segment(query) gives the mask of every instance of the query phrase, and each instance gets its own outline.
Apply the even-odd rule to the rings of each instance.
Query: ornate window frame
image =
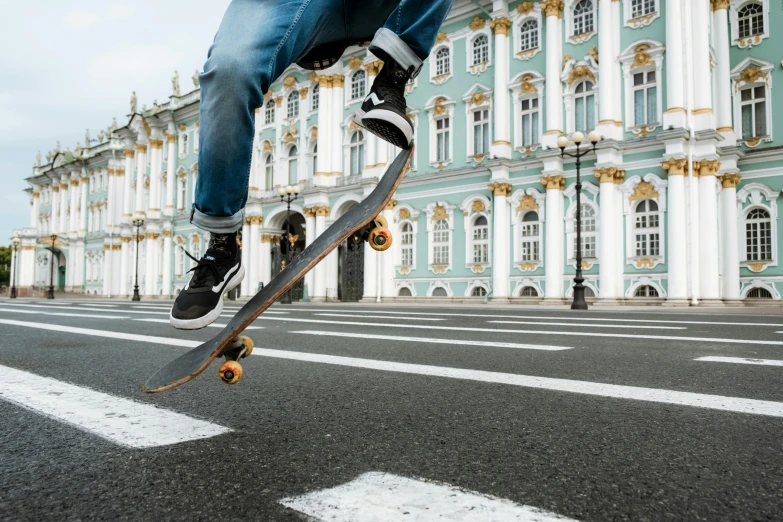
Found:
[[[344,149],[344,163],[345,167],[344,172],[344,176],[354,176],[361,175],[366,168],[367,150],[367,131],[351,121],[345,134]],[[352,173],[352,165],[351,154],[354,147],[360,148],[361,156],[361,168],[358,173]],[[361,133],[362,138],[356,142],[352,142],[353,137],[358,133]]]
[[[634,266],[638,269],[652,269],[666,261],[667,229],[667,224],[665,220],[667,207],[667,193],[668,181],[652,173],[648,173],[643,176],[635,175],[628,178],[619,187],[622,197],[625,226],[625,263]],[[659,256],[635,256],[635,239],[634,235],[635,225],[635,211],[640,202],[649,199],[655,200],[658,206],[659,233],[660,239]]]
[[[440,32],[437,37],[435,46],[432,49],[428,60],[429,62],[429,77],[430,83],[437,85],[441,85],[453,76],[454,72],[454,49],[452,40],[444,33]],[[442,49],[448,49],[450,62],[449,65],[449,70],[447,73],[438,75],[436,61],[437,53]]]
[[[566,133],[570,135],[575,131],[576,122],[575,115],[575,92],[576,88],[581,82],[586,80],[591,82],[594,85],[592,90],[594,98],[596,126],[597,126],[600,107],[598,65],[592,56],[587,56],[582,60],[578,62],[570,58],[566,63],[561,75],[561,81],[567,85],[562,95],[565,109],[565,113]]]
[[[186,127],[182,125],[179,130],[178,137],[178,155],[180,159],[186,158],[189,152],[189,145],[190,139],[189,132]]]
[[[417,253],[418,223],[418,217],[420,212],[408,204],[400,204],[394,208],[393,215],[393,219],[396,226],[395,233],[402,239],[402,224],[407,223],[411,225],[413,237],[412,250],[412,263],[409,265],[402,265],[402,242],[399,243],[400,248],[396,248],[394,252],[395,258],[395,271],[402,275],[407,275],[416,270]],[[412,289],[412,293],[415,294]]]
[[[591,206],[595,212],[596,230],[595,229],[596,244],[595,249],[596,257],[592,258],[583,257],[583,268],[588,269],[596,264],[600,264],[600,247],[601,243],[600,226],[600,207],[597,201],[601,190],[594,183],[587,181],[582,181],[582,191],[581,204]],[[576,237],[575,223],[576,197],[575,183],[568,186],[563,192],[563,196],[567,198],[568,204],[565,214],[566,251],[566,263],[571,266],[575,267],[576,265],[574,245]]]
[[[346,82],[345,95],[345,106],[347,107],[358,102],[362,102],[367,95],[369,90],[369,76],[363,68],[357,66],[357,69],[351,72]],[[353,97],[354,80],[359,84],[359,82],[363,82],[363,93],[359,96]],[[363,80],[358,80],[356,79],[359,74],[363,75]]]
[[[598,0],[591,0],[593,17],[593,30],[579,34],[574,34],[574,10],[576,6],[581,0],[566,0],[566,4],[564,7],[564,12],[566,32],[566,41],[573,44],[580,44],[588,41],[597,34],[598,20]]]
[[[474,289],[479,288],[483,288],[485,291],[485,295],[488,295],[491,290],[490,280],[486,280],[480,279],[470,282],[464,294],[464,297],[472,298],[483,298],[483,296],[473,296],[472,293]]]
[[[312,114],[316,113],[320,108],[320,83],[315,80],[312,84],[310,91],[311,91],[309,106],[309,112]]]
[[[493,222],[491,214],[492,203],[486,195],[476,194],[472,194],[463,201],[460,207],[463,213],[463,226],[465,237],[465,267],[469,269],[475,274],[481,274],[488,268],[492,266],[493,252]],[[484,217],[487,221],[488,244],[487,253],[487,261],[482,263],[477,263],[473,261],[473,234],[474,222],[479,217]]]
[[[664,69],[664,45],[657,41],[643,38],[632,43],[620,54],[619,59],[622,67],[624,84],[625,124],[625,131],[638,136],[644,136],[662,125],[663,117],[663,92],[666,87],[662,82]],[[656,81],[656,121],[651,124],[637,125],[634,119],[634,93],[633,76],[637,73],[646,73],[655,71]]]
[[[748,57],[731,70],[730,76],[733,84],[733,115],[739,141],[751,148],[758,146],[762,142],[773,142],[772,97],[772,72],[774,68],[774,64],[752,57]],[[742,139],[742,119],[740,93],[741,89],[757,86],[765,86],[767,136],[756,136],[746,139]]]
[[[454,161],[454,115],[456,102],[450,98],[444,95],[437,95],[431,98],[424,108],[428,115],[429,133],[429,161],[431,167],[442,168]],[[450,118],[449,145],[450,157],[445,161],[437,161],[436,120],[446,117]]]
[[[300,94],[296,88],[292,88],[287,92],[285,94],[285,108],[286,120],[293,121],[299,118],[301,113]],[[295,105],[295,113],[292,115],[290,115],[292,105]],[[292,99],[296,103],[292,104]]]
[[[480,110],[484,110],[488,111],[487,130],[490,136],[488,143],[491,147],[493,130],[493,107],[492,90],[484,85],[476,83],[462,96],[462,100],[465,104],[465,114],[466,130],[465,134],[466,144],[466,161],[474,160],[477,164],[490,154],[488,150],[481,154],[476,154],[473,133],[473,112]],[[453,136],[454,127],[452,123],[451,130]],[[453,148],[452,150],[452,160],[453,158]]]
[[[426,228],[428,236],[428,271],[437,274],[444,274],[452,269],[454,254],[453,243],[454,245],[454,211],[456,206],[444,201],[437,201],[429,203],[424,209],[426,216]],[[433,223],[441,219],[447,220],[449,235],[449,254],[447,263],[435,265],[434,260],[434,245],[433,236],[434,232]]]
[[[540,142],[544,132],[543,101],[545,78],[540,72],[530,70],[518,74],[509,84],[509,88],[512,92],[513,108],[512,121],[514,131],[513,134],[513,143],[514,149],[521,153],[529,154],[538,149],[541,143],[533,144],[527,147],[523,145],[522,117],[521,112],[521,104],[523,100],[537,98],[538,100],[538,137]]]
[[[273,127],[275,123],[276,115],[276,104],[272,98],[265,98],[264,118],[263,123],[261,127],[264,128],[269,127]],[[267,121],[270,111],[271,113],[271,117],[270,121]]]
[[[512,26],[513,55],[514,59],[525,61],[529,60],[538,54],[543,48],[543,18],[540,3],[534,3],[526,1],[518,5],[514,13],[511,14]],[[538,44],[536,47],[529,49],[523,51],[521,47],[522,43],[520,34],[521,26],[529,20],[534,20],[537,24],[537,36]]]
[[[417,297],[417,295],[414,284],[406,281],[398,281],[395,290],[395,297],[400,298],[410,298]],[[411,294],[410,296],[400,296],[399,293],[402,288],[407,288]]]
[[[297,170],[296,175],[297,185],[300,180],[301,167],[299,164],[299,146],[297,142],[292,142],[285,147],[284,152],[283,161],[285,164],[285,184],[287,185],[291,184],[291,164],[292,162],[296,161]],[[296,148],[296,154],[292,156],[291,152],[293,148]]]
[[[780,190],[774,190],[760,183],[749,183],[737,192],[739,246],[739,254],[740,266],[747,268],[753,272],[761,272],[767,268],[778,266],[778,223],[777,200],[780,194]],[[747,261],[747,242],[745,222],[749,212],[756,208],[761,208],[769,213],[771,222],[772,261]]]
[[[470,32],[465,39],[466,67],[466,72],[476,75],[486,71],[488,67],[493,64],[493,37],[489,21],[475,16],[469,26]],[[487,41],[487,61],[479,64],[473,64],[474,49],[476,41],[482,35],[486,37]]]
[[[545,261],[545,241],[546,193],[531,187],[527,189],[520,189],[514,192],[508,201],[513,210],[511,220],[513,243],[513,264],[516,269],[522,272],[532,272],[543,266]],[[534,210],[538,215],[539,233],[539,259],[533,262],[522,260],[522,251],[521,247],[523,220],[524,215]]]
[[[446,291],[447,295],[446,297],[451,298],[453,297],[453,293],[448,282],[441,280],[434,280],[436,281],[431,281],[430,286],[427,291],[427,297],[443,297],[441,296],[434,296],[432,295],[435,289],[442,288]]]
[[[545,296],[545,293],[541,286],[541,281],[530,278],[524,278],[526,279],[519,280],[513,290],[511,296],[516,298],[539,299]],[[537,296],[522,296],[521,293],[525,287],[531,287],[535,289],[537,293]]]
[[[769,0],[731,0],[729,7],[729,14],[730,32],[731,38],[730,45],[744,48],[759,45],[764,39],[769,38],[770,22],[770,11]],[[763,15],[764,31],[760,34],[745,38],[739,38],[739,10],[751,3],[761,4]]]
[[[624,22],[624,26],[634,29],[638,29],[650,25],[655,20],[661,16],[660,1],[662,0],[653,0],[654,4],[654,11],[645,15],[633,17],[631,0],[626,0],[623,2],[624,6],[623,10]]]
[[[631,299],[663,299],[667,297],[667,293],[663,287],[661,277],[662,276],[651,275],[647,276],[641,276],[637,279],[633,280],[629,287],[625,292],[624,297]],[[638,288],[643,286],[649,286],[655,289],[658,293],[658,297],[636,297],[635,293]]]

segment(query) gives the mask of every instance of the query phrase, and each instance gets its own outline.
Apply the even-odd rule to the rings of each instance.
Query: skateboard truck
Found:
[[[382,215],[378,215],[374,220],[369,223],[361,233],[361,239],[369,242],[370,245],[373,250],[380,251],[384,251],[391,247],[392,241],[392,236],[391,232],[388,228],[388,222]]]
[[[254,344],[251,338],[247,336],[236,337],[223,353],[227,361],[220,366],[218,371],[218,375],[223,382],[227,384],[236,384],[241,379],[243,372],[242,366],[239,364],[238,359],[247,357],[252,353]]]

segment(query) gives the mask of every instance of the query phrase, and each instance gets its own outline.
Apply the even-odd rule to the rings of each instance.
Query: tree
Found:
[[[10,285],[10,273],[11,267],[12,251],[9,246],[0,246],[0,286],[5,285]]]

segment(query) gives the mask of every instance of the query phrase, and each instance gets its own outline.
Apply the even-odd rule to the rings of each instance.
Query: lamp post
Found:
[[[561,157],[568,156],[576,159],[576,250],[575,254],[576,260],[576,273],[574,281],[573,301],[571,305],[571,309],[586,310],[588,307],[584,297],[584,279],[582,275],[582,256],[581,233],[581,191],[582,187],[580,174],[581,158],[587,154],[595,151],[597,143],[602,139],[597,130],[592,130],[588,135],[588,140],[592,145],[592,149],[588,149],[584,151],[580,151],[580,146],[583,142],[585,138],[584,134],[578,131],[571,134],[571,141],[576,145],[576,150],[574,154],[566,153],[564,149],[568,146],[569,140],[565,135],[561,135],[557,141],[557,145],[560,149],[561,153]]]
[[[286,225],[286,229],[284,233],[284,241],[288,240],[285,257],[282,262],[281,270],[290,264],[292,257],[293,249],[295,242],[295,238],[290,229],[290,213],[291,203],[297,199],[301,188],[297,185],[292,186],[279,187],[278,193],[282,203],[284,200],[287,204]],[[290,287],[285,293],[281,300],[281,304],[292,304]]]
[[[13,271],[11,283],[10,298],[17,298],[16,282],[17,278],[18,268],[18,256],[17,254],[21,240],[18,236],[14,236],[12,243],[13,259],[12,261]]]
[[[133,220],[133,224],[136,228],[136,234],[135,238],[136,242],[135,269],[135,277],[134,292],[132,297],[132,301],[140,301],[139,289],[138,280],[139,256],[139,230],[140,226],[144,223],[144,219],[139,218]]]
[[[54,247],[57,236],[56,234],[51,234],[50,239],[51,237],[51,252],[52,254],[50,266],[50,284],[47,295],[47,299],[54,299],[54,292],[53,277],[55,254]]]

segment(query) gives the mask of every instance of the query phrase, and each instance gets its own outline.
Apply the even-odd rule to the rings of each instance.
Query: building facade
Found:
[[[581,212],[583,264],[588,296],[606,303],[650,301],[674,305],[716,304],[754,298],[781,299],[783,270],[779,265],[778,195],[783,187],[783,141],[772,131],[783,122],[783,104],[771,100],[772,88],[782,73],[777,61],[783,38],[770,30],[783,13],[768,0],[569,0],[472,2],[457,0],[420,75],[406,86],[409,114],[416,127],[413,167],[384,212],[395,238],[391,250],[380,254],[350,238],[309,273],[294,294],[314,300],[410,300],[436,297],[561,303],[570,296],[575,267],[575,214]],[[137,111],[134,100],[127,124],[72,152],[55,152],[29,176],[30,227],[16,232],[23,240],[18,279],[21,288],[58,286],[64,290],[114,296],[131,294],[137,266],[143,296],[173,296],[186,284],[192,263],[183,250],[199,258],[209,237],[188,222],[198,175],[199,88],[181,96],[177,79],[168,103]],[[281,269],[283,230],[294,229],[298,252],[371,191],[397,151],[350,121],[382,64],[362,47],[351,47],[340,62],[318,74],[292,67],[273,84],[256,116],[254,152],[250,168],[242,253],[248,271],[240,293],[247,297]],[[557,137],[595,128],[604,138],[581,163],[582,205],[576,209],[576,165],[556,147]],[[299,184],[303,192],[288,210],[277,195],[278,187]],[[133,219],[144,219],[137,233]]]

